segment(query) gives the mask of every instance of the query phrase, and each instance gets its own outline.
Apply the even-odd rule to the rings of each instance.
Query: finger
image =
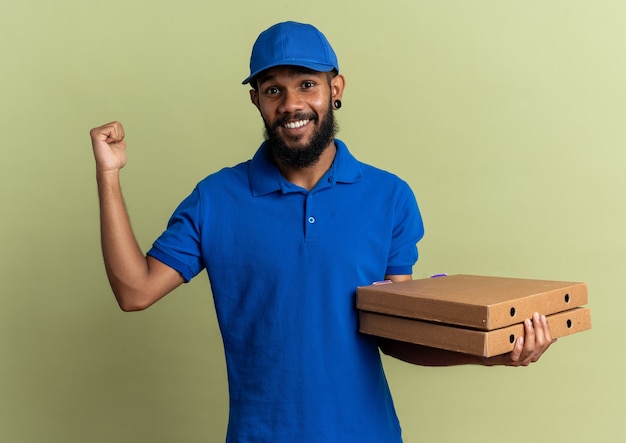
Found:
[[[111,143],[112,142],[116,142],[114,143],[120,142],[125,138],[125,134],[123,126],[118,122],[112,122],[111,126],[106,128],[111,130],[108,135],[107,142]]]
[[[535,348],[540,347],[539,348],[543,347],[546,341],[546,333],[545,328],[548,322],[545,320],[545,316],[540,316],[537,312],[533,316],[533,329],[535,333]]]
[[[120,122],[114,121],[93,129],[89,132],[93,141],[104,141],[107,143],[115,143],[119,142],[123,140],[125,136],[125,132],[123,127]]]
[[[532,360],[535,347],[535,339],[536,341],[535,329],[533,326],[533,321],[530,319],[526,319],[524,322],[524,328],[525,332],[524,339],[524,346],[522,352],[520,356],[520,360],[519,364],[523,366],[529,365]]]
[[[545,336],[545,340],[550,344],[555,342],[557,340],[552,338],[551,332],[550,330],[549,323],[546,316],[544,314],[541,318],[541,323],[542,321]]]
[[[535,339],[534,346],[532,352],[529,356],[529,362],[536,362],[549,344],[549,341],[547,341],[545,327],[547,323],[544,316],[540,316],[537,312],[533,316],[532,321]]]
[[[552,338],[549,326],[549,324],[545,315],[542,315],[538,321],[539,325],[537,329],[540,327],[541,331],[541,339],[537,340],[535,353],[532,361],[536,362],[552,343],[553,343],[557,340]],[[539,334],[536,335],[539,336]]]
[[[518,366],[523,349],[524,345],[524,337],[520,336],[521,337],[518,337],[516,341],[513,349],[510,354],[510,365],[514,366]]]

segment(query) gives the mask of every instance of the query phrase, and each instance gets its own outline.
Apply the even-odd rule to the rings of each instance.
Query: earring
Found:
[[[333,104],[335,108],[336,109],[340,109],[342,107],[342,103],[341,100],[337,99],[333,102]]]

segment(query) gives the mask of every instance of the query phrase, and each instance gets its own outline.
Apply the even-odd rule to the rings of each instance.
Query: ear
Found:
[[[256,107],[260,112],[259,95],[257,90],[252,89],[248,92],[250,92],[250,97],[251,101]]]
[[[343,75],[339,74],[332,78],[330,88],[331,86],[331,94],[333,100],[337,99],[341,100],[345,86],[345,79]]]

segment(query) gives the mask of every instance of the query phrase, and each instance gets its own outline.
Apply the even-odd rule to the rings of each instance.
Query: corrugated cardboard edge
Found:
[[[587,284],[583,282],[576,282],[556,289],[514,300],[489,306],[488,311],[488,317],[485,330],[494,330],[514,324],[518,323],[524,319],[529,318],[536,312],[548,315],[566,311],[587,304],[588,300],[588,291]]]
[[[380,314],[361,311],[359,315],[360,321],[360,332],[367,334],[458,352],[480,356],[489,357],[506,353],[512,351],[516,338],[524,334],[524,327],[522,323],[491,331],[483,331]],[[553,338],[558,338],[591,329],[591,320],[590,309],[585,306],[576,308],[547,316],[550,329]]]

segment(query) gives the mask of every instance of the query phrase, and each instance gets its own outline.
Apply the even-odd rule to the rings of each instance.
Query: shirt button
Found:
[[[315,223],[316,219],[315,218],[311,216],[311,217],[308,218],[308,222],[311,224]]]

